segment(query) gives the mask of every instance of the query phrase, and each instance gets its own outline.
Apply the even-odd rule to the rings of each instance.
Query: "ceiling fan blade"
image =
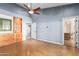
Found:
[[[40,11],[41,10],[39,6],[38,8],[33,9],[33,11]]]
[[[38,8],[34,9],[33,10],[34,14],[40,14],[40,10],[41,10],[39,6]]]
[[[34,14],[40,14],[40,11],[34,11]]]
[[[35,15],[36,14],[40,14],[40,9],[41,11],[40,7],[33,9],[31,8],[33,7],[29,8],[26,4],[23,4],[26,8],[28,11],[29,13],[29,11],[33,11]]]
[[[30,9],[27,5],[23,4],[27,9],[29,12],[30,10]]]

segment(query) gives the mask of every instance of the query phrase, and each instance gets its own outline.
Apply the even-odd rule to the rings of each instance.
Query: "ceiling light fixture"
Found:
[[[33,11],[29,11],[30,14],[34,14],[34,12]]]

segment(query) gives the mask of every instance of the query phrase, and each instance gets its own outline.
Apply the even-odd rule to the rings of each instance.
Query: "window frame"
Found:
[[[3,20],[7,19],[5,20],[11,20],[11,30],[9,31],[5,30],[7,31],[0,31],[0,33],[13,33],[13,17],[11,16],[0,14],[0,18],[5,19]]]

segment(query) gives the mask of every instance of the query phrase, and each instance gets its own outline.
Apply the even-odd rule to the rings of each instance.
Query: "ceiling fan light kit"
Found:
[[[30,14],[34,14],[34,12],[33,11],[29,11]]]

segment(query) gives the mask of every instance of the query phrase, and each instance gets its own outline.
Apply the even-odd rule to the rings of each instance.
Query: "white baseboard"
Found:
[[[40,39],[36,39],[38,40],[46,42],[52,43],[60,45],[65,45],[62,43],[51,41]]]

